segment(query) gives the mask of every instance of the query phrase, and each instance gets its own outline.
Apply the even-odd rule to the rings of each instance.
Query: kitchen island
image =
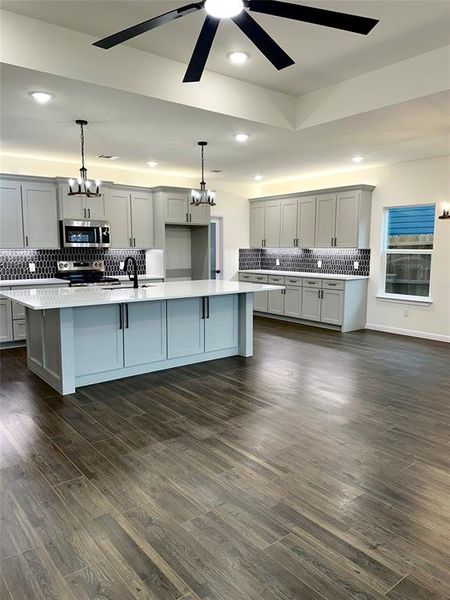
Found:
[[[165,369],[237,355],[249,357],[253,354],[253,293],[284,288],[279,286],[228,281],[203,280],[161,283],[135,289],[107,288],[65,288],[6,291],[1,293],[26,307],[27,359],[28,368],[63,395],[74,393],[77,387]]]

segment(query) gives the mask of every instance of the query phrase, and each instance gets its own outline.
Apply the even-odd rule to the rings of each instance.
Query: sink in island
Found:
[[[28,368],[63,395],[74,393],[77,387],[185,365],[237,355],[248,357],[253,354],[253,293],[284,288],[279,286],[228,281],[202,280],[161,283],[136,289],[73,288],[32,289],[1,292],[4,296],[26,306],[27,337],[27,362]]]

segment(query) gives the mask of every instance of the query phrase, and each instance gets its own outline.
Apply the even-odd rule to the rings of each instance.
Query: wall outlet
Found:
[[[280,259],[277,258],[276,261],[276,266],[280,266]]]
[[[124,269],[125,262],[124,261],[120,261],[119,265],[119,269],[122,270]]]
[[[31,273],[35,273],[36,269],[36,267],[35,263],[31,262],[29,264],[29,272]]]
[[[322,260],[318,260],[317,262],[317,266],[318,268],[322,268]]]
[[[354,261],[354,269],[357,270],[359,269],[359,261]]]

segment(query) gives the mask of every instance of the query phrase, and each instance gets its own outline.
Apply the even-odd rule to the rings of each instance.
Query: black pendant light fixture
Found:
[[[206,184],[204,180],[204,150],[207,145],[207,141],[199,141],[198,144],[201,148],[201,175],[200,190],[191,190],[191,205],[197,206],[204,205],[215,206],[215,192],[210,190],[206,190]]]
[[[69,179],[69,196],[74,195],[84,195],[90,197],[97,197],[101,195],[99,188],[101,182],[98,179],[93,182],[89,181],[87,175],[87,169],[85,166],[84,139],[84,128],[88,123],[86,120],[78,119],[74,122],[80,126],[81,150],[81,163],[80,174],[77,180]]]

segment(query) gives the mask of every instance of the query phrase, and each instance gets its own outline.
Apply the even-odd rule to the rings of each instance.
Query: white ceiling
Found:
[[[378,18],[381,22],[367,37],[350,33],[253,13],[258,21],[295,60],[296,64],[278,73],[232,22],[222,21],[207,66],[209,70],[294,95],[300,95],[448,44],[450,40],[450,3],[446,0],[305,0],[305,4]],[[182,5],[189,1],[155,0],[2,0],[1,8],[99,37],[107,35]],[[203,20],[203,14],[190,15],[130,41],[129,46],[151,53],[184,62],[189,60]],[[244,50],[250,52],[251,60],[244,66],[233,66],[224,56],[231,50]]]
[[[86,118],[89,122],[87,133],[87,147],[88,165],[94,165],[98,154],[117,154],[122,157],[113,166],[146,170],[146,160],[157,160],[160,164],[158,170],[168,173],[198,176],[199,155],[196,143],[201,138],[210,142],[207,152],[207,169],[222,169],[223,173],[217,176],[228,181],[249,182],[255,173],[262,173],[266,181],[352,167],[351,155],[362,154],[366,157],[365,167],[450,154],[450,93],[441,93],[298,131],[285,130],[194,108],[12,66],[2,65],[1,78],[1,109],[2,149],[4,153],[78,161],[79,155],[79,131],[74,124],[75,118]],[[27,94],[34,89],[47,89],[55,94],[55,100],[46,106],[37,105]],[[235,142],[232,135],[240,130],[251,134],[250,140],[242,145]]]

